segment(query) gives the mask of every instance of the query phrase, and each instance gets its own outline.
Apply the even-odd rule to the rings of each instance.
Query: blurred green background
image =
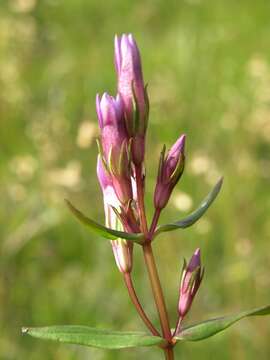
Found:
[[[151,107],[147,149],[147,210],[149,218],[152,213],[152,191],[154,186],[159,153],[163,142],[168,146],[184,131],[187,135],[187,164],[185,173],[161,219],[164,222],[181,218],[198,204],[222,174],[225,178],[223,189],[216,202],[202,219],[190,229],[162,235],[154,246],[173,327],[176,315],[177,291],[183,257],[189,258],[196,247],[201,246],[206,276],[187,322],[191,323],[214,316],[267,304],[270,297],[270,221],[269,217],[270,205],[269,179],[270,175],[270,2],[261,0],[223,1],[182,0],[175,1],[153,0],[146,1],[46,0],[2,0],[0,4],[0,172],[1,176],[0,199],[1,238],[0,249],[0,360],[29,359],[33,360],[86,359],[161,359],[163,355],[154,349],[136,349],[129,351],[105,351],[48,342],[21,336],[19,327],[28,325],[77,324],[129,330],[144,329],[129,300],[111,252],[110,244],[94,236],[73,219],[63,203],[63,198],[68,198],[93,218],[103,221],[103,203],[95,172],[97,127],[95,109],[95,93],[107,91],[114,94],[116,81],[113,63],[113,37],[115,33],[133,32],[141,49],[145,79],[148,83]],[[184,344],[176,348],[176,359],[256,359],[265,360],[270,358],[270,318],[257,318],[243,321],[229,330],[205,342]],[[137,290],[151,318],[157,319],[140,250],[136,248],[134,273]]]

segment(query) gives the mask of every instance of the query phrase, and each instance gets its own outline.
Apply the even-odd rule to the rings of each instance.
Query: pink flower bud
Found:
[[[186,315],[190,308],[201,283],[203,277],[204,271],[201,267],[200,250],[198,247],[193,255],[187,266],[185,261],[184,263],[179,293],[179,301],[178,308],[179,314],[182,318]]]
[[[115,64],[118,80],[118,91],[123,101],[126,122],[126,126],[129,136],[133,138],[132,147],[132,157],[135,164],[137,165],[141,164],[144,158],[144,150],[145,134],[147,127],[149,107],[148,97],[145,85],[144,84],[141,63],[140,54],[135,40],[131,34],[128,35],[124,34],[121,37],[115,36]]]
[[[121,146],[123,142],[128,140],[128,138],[125,126],[123,107],[123,103],[118,94],[116,98],[114,98],[106,93],[105,92],[101,98],[97,94],[96,101],[96,107],[101,134],[101,141],[104,155],[107,161],[111,147],[115,155],[120,152]]]
[[[121,37],[115,36],[115,64],[118,77],[118,91],[123,100],[126,113],[129,118],[133,120],[133,98],[135,97],[138,104],[141,121],[143,120],[146,113],[145,89],[142,71],[140,54],[135,40],[131,34],[128,35],[124,34]],[[142,130],[143,126],[139,126],[140,130]]]
[[[101,189],[103,194],[104,204],[105,215],[107,215],[107,208],[110,206],[116,207],[116,208],[120,206],[120,203],[114,189],[111,175],[110,175],[104,167],[102,160],[100,155],[98,155],[97,164],[97,175]]]
[[[175,143],[169,151],[165,158],[165,147],[161,154],[158,174],[154,197],[154,204],[157,209],[161,209],[165,207],[170,197],[172,191],[175,186],[179,180],[182,174],[184,169],[185,157],[184,153],[185,141],[185,135],[182,135]]]
[[[133,243],[129,241],[121,239],[117,239],[119,240],[112,240],[111,242],[114,255],[116,263],[120,272],[125,273],[130,273],[132,269],[133,263]]]
[[[114,189],[112,179],[108,172],[104,168],[101,158],[98,155],[97,166],[97,174],[98,178],[103,194],[105,217],[105,222],[108,227],[115,229],[122,230],[121,225],[115,213],[112,208],[113,207],[117,209],[120,207],[120,203]],[[113,253],[115,258],[116,263],[119,269],[122,273],[126,273],[132,271],[133,255],[133,243],[120,239],[111,241]]]
[[[105,93],[100,100],[99,96],[97,96],[96,105],[100,129],[101,129],[101,138],[102,154],[105,165],[106,163],[107,172],[110,174],[112,183],[115,191],[119,199],[122,203],[125,203],[132,199],[131,171],[130,167],[129,142],[125,126],[122,100],[118,95],[115,99],[111,96]]]

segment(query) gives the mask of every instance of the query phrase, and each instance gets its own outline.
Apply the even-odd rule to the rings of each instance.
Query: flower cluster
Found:
[[[147,90],[143,77],[140,54],[136,42],[131,34],[115,37],[115,65],[117,77],[117,93],[115,97],[104,93],[101,97],[97,94],[96,101],[96,108],[101,135],[99,141],[99,152],[97,164],[97,174],[103,194],[106,223],[108,227],[134,233],[143,232],[140,219],[140,206],[137,192],[144,192],[144,171],[145,141],[149,112],[149,106]],[[184,170],[185,158],[185,135],[181,135],[166,155],[165,146],[161,154],[153,200],[156,211],[160,212],[167,204],[173,190]],[[184,272],[180,292],[179,312],[181,319],[187,313],[201,280],[199,261],[199,253],[197,250]],[[130,273],[132,269],[133,243],[123,239],[111,240],[117,266],[122,273]]]
[[[148,99],[146,87],[143,80],[139,50],[132,35],[115,36],[115,65],[118,79],[117,86],[118,91],[115,98],[105,93],[101,98],[97,94],[96,106],[101,134],[99,145],[100,152],[98,160],[97,173],[104,197],[106,224],[122,227],[127,231],[136,233],[140,231],[138,220],[137,194],[135,174],[135,167],[140,170],[141,177],[143,178],[143,168],[145,145],[145,135],[148,118]],[[111,241],[117,265],[121,272],[130,272],[132,268],[132,247],[127,241],[120,239]]]

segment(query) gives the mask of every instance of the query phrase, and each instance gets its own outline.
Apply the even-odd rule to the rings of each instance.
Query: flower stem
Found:
[[[150,243],[143,245],[143,249],[145,262],[147,267],[149,277],[151,284],[153,294],[156,305],[159,315],[163,335],[166,340],[170,341],[172,337],[171,334],[168,315],[161,285],[159,278],[155,261],[153,254],[152,248]]]
[[[155,213],[154,214],[152,222],[150,228],[148,238],[149,241],[152,241],[153,236],[159,219],[161,211],[161,209],[156,209]]]
[[[175,336],[180,332],[182,323],[183,317],[179,316],[178,321],[177,319],[177,323],[173,334],[173,338]]]
[[[173,348],[171,347],[168,348],[164,350],[165,355],[165,359],[168,360],[174,360],[174,355]]]
[[[145,236],[145,242],[142,247],[143,247],[144,258],[148,273],[156,306],[159,316],[163,337],[170,343],[172,339],[172,336],[169,323],[169,319],[162,289],[153,253],[151,243],[152,238],[157,225],[158,220],[160,215],[160,210],[156,210],[152,222],[151,227],[149,232],[148,230],[147,221],[145,212],[144,197],[144,187],[142,175],[142,167],[137,167],[136,165],[135,170],[137,193],[138,205],[140,218],[141,230]],[[164,352],[166,360],[174,360],[173,348],[171,344],[168,347],[164,349]]]
[[[144,199],[144,185],[142,175],[142,167],[140,166],[136,166],[135,169],[136,182],[137,194],[138,205],[140,218],[141,228],[143,229],[141,229],[145,236],[147,235],[148,231],[147,221],[146,217]]]
[[[125,273],[124,276],[124,280],[129,293],[131,299],[138,313],[145,324],[154,336],[160,336],[160,334],[149,319],[144,311],[136,294],[133,283],[132,278],[130,273]]]

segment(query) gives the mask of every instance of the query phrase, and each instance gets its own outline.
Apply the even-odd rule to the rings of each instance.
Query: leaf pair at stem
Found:
[[[124,332],[98,329],[85,326],[59,326],[28,328],[23,328],[22,332],[36,338],[58,341],[60,342],[87,346],[105,349],[115,349],[150,346],[165,346],[167,341],[162,338],[157,336],[151,336],[142,332]],[[183,341],[200,341],[210,337],[224,330],[243,318],[254,316],[262,316],[270,314],[270,305],[264,307],[258,308],[233,315],[208,320],[182,329],[181,333],[172,340],[176,343]]]
[[[82,223],[90,228],[90,230],[103,238],[113,240],[120,238],[135,242],[139,244],[143,244],[144,240],[144,235],[141,233],[129,233],[122,231],[115,230],[104,226],[91,219],[85,215],[73,205],[72,205],[70,201],[66,200],[67,205],[71,211],[74,216]],[[198,208],[189,215],[183,219],[175,222],[159,226],[157,228],[153,236],[153,238],[159,234],[165,232],[176,230],[180,228],[186,228],[192,225],[200,219],[204,214],[213,202],[217,196],[221,188],[223,182],[223,178],[221,178],[210,192],[201,203]]]

